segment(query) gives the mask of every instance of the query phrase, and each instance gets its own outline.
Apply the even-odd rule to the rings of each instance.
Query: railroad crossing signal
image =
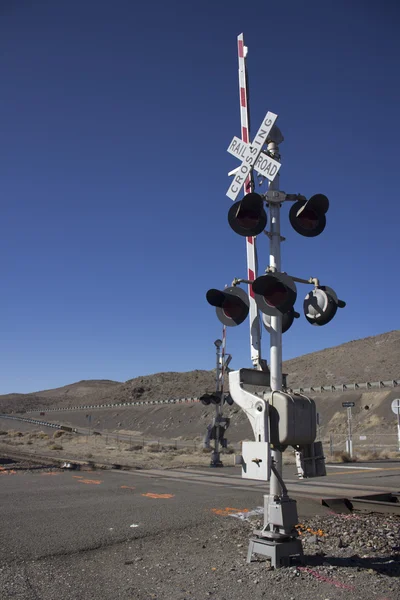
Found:
[[[265,229],[267,222],[267,216],[265,211],[263,198],[258,193],[250,193],[245,195],[242,200],[234,203],[231,207],[228,213],[228,220],[231,227],[237,234],[245,237],[258,235]]]
[[[260,311],[265,314],[272,316],[278,316],[283,314],[292,309],[297,297],[297,288],[292,278],[284,273],[271,272],[257,278],[252,284],[252,288],[254,292],[257,305]]]
[[[235,201],[241,190],[252,168],[257,164],[257,171],[272,181],[278,172],[280,167],[280,163],[272,159],[266,153],[264,159],[258,161],[263,146],[267,139],[278,116],[272,112],[268,111],[258,131],[251,144],[247,144],[234,137],[228,149],[229,152],[238,158],[242,159],[242,162],[226,194],[231,200]]]
[[[399,416],[400,412],[400,399],[394,399],[391,404],[391,408],[392,412]]]
[[[249,300],[245,291],[238,287],[226,287],[223,291],[215,289],[209,289],[206,295],[208,303],[215,307],[218,319],[226,326],[236,326],[240,324],[246,319],[249,312]]]
[[[293,306],[286,312],[282,314],[282,333],[285,333],[292,326],[294,319],[300,318],[300,314],[294,310]],[[271,315],[263,314],[262,317],[263,325],[270,334],[272,330],[271,323]]]
[[[324,229],[326,225],[326,219],[325,215],[329,208],[329,200],[324,194],[316,194],[307,201],[306,199],[295,202],[289,212],[289,219],[292,226],[298,234],[308,237],[314,237],[319,235]]]
[[[305,317],[310,324],[318,326],[321,326],[326,324],[332,320],[336,313],[338,308],[344,308],[347,304],[343,301],[338,299],[337,295],[333,289],[327,286],[319,286],[310,292],[306,297],[303,305]]]
[[[202,404],[208,407],[210,404],[217,405],[224,404],[233,405],[234,401],[229,393],[225,395],[221,394],[221,392],[215,392],[213,393],[206,393],[202,395],[199,399]]]

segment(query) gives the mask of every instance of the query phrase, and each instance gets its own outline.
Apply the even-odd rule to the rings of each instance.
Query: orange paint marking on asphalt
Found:
[[[2,469],[1,468],[0,475],[13,475],[18,473],[14,470],[10,470]]]
[[[121,487],[121,489],[128,489],[133,490],[136,488],[134,487],[124,485],[119,487]]]
[[[78,479],[84,479],[84,477],[82,476],[72,476],[73,478]]]
[[[102,483],[102,480],[97,480],[87,479],[81,478],[83,479],[78,479],[78,482],[86,484],[91,484],[98,485]]]
[[[157,499],[168,499],[174,497],[174,495],[172,494],[164,494],[148,493],[144,493],[146,494],[142,494],[142,496]]]
[[[227,507],[223,509],[217,509],[215,508],[210,510],[215,514],[224,516],[228,516],[233,513],[248,513],[250,509],[241,509],[229,507]]]
[[[59,474],[60,473],[52,472],[44,472],[46,473],[41,473],[42,476],[58,476]]]

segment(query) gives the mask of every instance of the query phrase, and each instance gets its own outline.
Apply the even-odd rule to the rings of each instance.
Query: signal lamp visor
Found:
[[[297,297],[297,291],[296,286],[292,278],[285,274],[281,273],[270,273],[263,276],[258,277],[252,284],[253,291],[255,292],[255,299],[259,309],[265,314],[276,316],[282,315],[293,307]]]
[[[241,236],[255,236],[259,234],[265,229],[267,222],[267,216],[265,211],[262,197],[256,193],[249,193],[240,201],[233,204],[229,210],[228,215],[228,221],[232,229]]]
[[[232,286],[223,290],[211,289],[207,292],[206,297],[207,301],[213,306],[216,307],[216,313],[218,318],[224,325],[231,326],[235,326],[241,324],[247,317],[249,310],[249,302],[247,294],[240,288]]]

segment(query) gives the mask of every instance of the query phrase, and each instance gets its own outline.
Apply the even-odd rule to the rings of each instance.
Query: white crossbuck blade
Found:
[[[277,118],[276,113],[268,112],[251,144],[244,142],[235,136],[228,148],[228,152],[242,160],[241,164],[238,171],[235,175],[226,195],[234,201],[235,201],[248,175],[252,168],[262,175],[273,181],[280,168],[280,163],[263,153],[261,154],[262,148]]]

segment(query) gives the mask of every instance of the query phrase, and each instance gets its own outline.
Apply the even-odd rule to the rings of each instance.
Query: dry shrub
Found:
[[[335,462],[348,463],[352,462],[356,462],[356,458],[355,457],[351,458],[349,454],[349,453],[342,451],[335,451],[333,454],[332,461]]]
[[[61,430],[56,430],[58,431],[54,432],[53,437],[55,439],[62,437],[65,433],[65,432]]]
[[[388,459],[400,459],[400,451],[387,451],[386,454]]]
[[[59,444],[49,444],[49,449],[54,450],[62,450],[63,448],[63,446]]]
[[[8,434],[8,432],[6,431],[0,431],[0,436],[4,436]]]
[[[19,441],[9,440],[5,439],[4,442],[5,444],[13,446],[19,446],[24,445],[24,443],[23,441]]]
[[[357,459],[365,462],[377,460],[386,460],[400,458],[400,453],[392,451],[387,450],[375,451],[366,451],[368,450],[358,451],[356,449]]]
[[[50,439],[49,435],[42,431],[38,433],[37,434],[37,438],[43,440],[48,440]]]
[[[144,450],[151,453],[162,452],[162,446],[161,446],[157,443],[155,443],[153,444],[145,445]]]
[[[17,431],[12,430],[7,433],[8,437],[12,438],[19,437],[23,437],[23,433],[19,431]]]
[[[374,451],[363,450],[359,451],[356,450],[357,459],[364,462],[378,460],[379,456],[378,452]]]

